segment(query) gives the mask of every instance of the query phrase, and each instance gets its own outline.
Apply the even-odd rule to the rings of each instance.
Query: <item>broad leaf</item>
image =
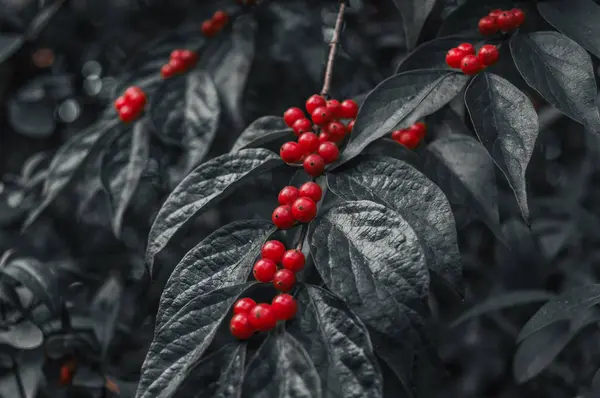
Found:
[[[526,95],[513,85],[502,77],[489,73],[482,73],[475,77],[469,85],[465,94],[465,102],[476,132],[479,139],[507,179],[516,196],[523,218],[529,224],[529,209],[527,201],[527,193],[525,177],[527,166],[531,157],[539,130],[537,114],[533,105]]]
[[[428,16],[436,2],[436,0],[393,0],[399,10],[402,17],[405,41],[407,50],[411,50],[417,43],[422,28]]]
[[[237,139],[230,152],[237,152],[243,149],[254,147],[258,147],[266,143],[288,136],[293,137],[293,130],[287,126],[281,117],[271,116],[265,116],[256,120],[245,129]]]
[[[122,282],[116,276],[110,276],[95,295],[90,306],[90,317],[93,323],[93,329],[102,350],[104,356],[110,344],[116,326],[116,322],[121,303],[123,290]]]
[[[8,59],[17,51],[21,48],[24,43],[24,39],[22,35],[18,34],[4,33],[0,36],[0,64]]]
[[[428,267],[461,294],[463,290],[462,277],[462,262],[458,248],[456,229],[452,210],[443,192],[427,178],[413,167],[401,161],[387,157],[360,156],[334,172],[327,175],[327,183],[331,190],[344,200],[368,200],[382,204],[398,212],[412,227],[427,249]]]
[[[559,31],[574,40],[591,53],[600,58],[600,26],[598,22],[600,19],[600,5],[591,0],[572,0],[567,2],[559,0],[551,0],[543,2],[537,3],[537,8],[542,17]]]
[[[411,70],[428,69],[451,69],[447,64],[445,60],[446,54],[450,49],[456,47],[462,43],[469,42],[476,46],[471,37],[465,36],[451,36],[438,38],[424,43],[420,45],[409,54],[398,66],[396,72],[397,74]]]
[[[577,287],[564,292],[557,298],[548,302],[535,313],[524,326],[520,332],[517,340],[520,342],[537,331],[542,329],[558,321],[577,318],[585,311],[594,306],[600,303],[600,284],[594,284]]]
[[[40,328],[31,321],[24,319],[15,324],[7,325],[7,327],[0,328],[0,346],[5,353],[8,350],[14,350],[18,352],[24,350],[32,350],[41,346],[44,340],[44,336]]]
[[[438,33],[438,36],[447,36],[461,34],[465,34],[472,38],[481,39],[481,34],[477,31],[478,21],[494,9],[499,9],[508,10],[514,8],[514,1],[510,0],[488,0],[484,1],[478,0],[467,0],[445,19]]]
[[[323,397],[378,398],[382,396],[383,380],[366,327],[354,313],[341,300],[325,290],[315,286],[305,285],[296,297],[299,309],[295,318],[288,323],[287,331],[296,338],[306,350],[320,376]]]
[[[375,141],[368,146],[361,154],[376,156],[385,156],[400,160],[414,166],[419,165],[420,160],[418,154],[414,151],[409,149],[405,146],[398,143],[390,138],[382,138]]]
[[[575,42],[560,33],[547,31],[524,34],[517,34],[510,40],[510,48],[517,68],[527,83],[533,88],[547,101],[566,115],[576,121],[583,124],[592,132],[599,133],[600,129],[600,112],[595,102],[598,95],[593,65],[589,54]]]
[[[416,70],[393,76],[383,81],[368,95],[360,109],[350,139],[337,164],[341,164],[355,157],[372,142],[390,133],[395,129],[408,127],[428,115],[435,112],[452,100],[463,88],[469,79],[467,75],[455,71],[445,70]]]
[[[199,166],[187,175],[168,197],[157,215],[149,234],[149,238],[146,256],[146,260],[151,273],[154,256],[164,248],[179,229],[183,228],[208,205],[214,203],[233,192],[237,185],[266,171],[282,164],[280,157],[273,152],[263,149],[247,149],[234,154],[226,154],[211,160]]]
[[[243,385],[242,398],[265,398],[278,397],[285,398],[320,398],[324,396],[320,384],[319,375],[308,354],[297,340],[281,329],[269,335],[248,365]]]
[[[220,326],[231,313],[230,308],[237,299],[252,283],[226,287],[201,296],[196,296],[183,307],[162,327],[156,329],[154,338],[142,367],[141,377],[136,396],[138,398],[160,397],[164,398],[176,396],[178,391],[193,372],[213,340]]]
[[[220,117],[221,109],[215,84],[209,74],[201,70],[195,70],[182,76],[165,80],[163,84],[159,86],[150,103],[150,118],[157,131],[157,136],[166,143],[182,146],[185,151],[184,171],[187,172],[201,161],[208,151],[217,131]]]
[[[196,296],[206,294],[216,289],[244,282],[248,279],[253,265],[259,255],[262,245],[275,230],[274,226],[270,222],[259,220],[248,220],[231,223],[219,229],[210,235],[189,251],[174,269],[163,292],[156,323],[158,329],[166,322],[188,302]]]
[[[0,273],[3,278],[6,278],[15,283],[19,283],[31,291],[33,295],[37,300],[41,300],[48,308],[51,312],[58,312],[61,306],[63,294],[60,289],[59,280],[54,268],[51,264],[41,262],[34,258],[27,257],[19,258],[7,259],[6,264],[0,269]]]

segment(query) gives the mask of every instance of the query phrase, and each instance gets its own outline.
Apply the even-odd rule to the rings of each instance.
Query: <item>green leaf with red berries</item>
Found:
[[[238,137],[231,150],[232,153],[247,148],[258,147],[286,137],[293,137],[293,131],[285,123],[283,118],[274,116],[265,116],[256,120],[247,127]]]
[[[234,154],[226,154],[211,160],[199,166],[188,174],[173,191],[166,200],[158,213],[150,231],[146,255],[146,261],[151,273],[155,255],[164,249],[173,237],[180,229],[184,228],[204,209],[209,205],[216,203],[233,192],[237,186],[271,169],[283,164],[278,155],[266,149],[246,149]]]
[[[597,134],[600,132],[600,111],[595,101],[598,95],[593,64],[590,55],[580,46],[572,40],[560,33],[548,31],[525,34],[518,33],[510,40],[510,48],[517,68],[527,84],[537,91],[543,98],[570,118],[582,124],[589,130]]]
[[[526,170],[533,151],[539,130],[537,113],[533,105],[527,96],[504,78],[491,73],[484,72],[475,77],[467,88],[465,95],[465,102],[476,132],[479,139],[507,179],[516,196],[523,218],[529,224],[529,212],[525,176]]]
[[[359,154],[372,142],[399,128],[406,128],[428,115],[434,113],[455,98],[462,90],[468,81],[470,76],[455,71],[445,70],[417,70],[402,73],[388,78],[378,85],[366,98],[360,109],[349,141],[336,164],[341,164],[353,158]]]
[[[209,347],[215,338],[220,328],[225,324],[231,313],[230,309],[236,299],[251,287],[253,283],[246,283],[219,289],[203,295],[197,295],[189,301],[162,326],[156,329],[154,339],[151,344],[142,368],[142,376],[139,383],[136,398],[160,397],[164,398],[182,396],[181,390],[189,388],[189,382],[197,367],[205,356]]]
[[[328,187],[338,196],[345,200],[368,200],[382,204],[389,208],[398,212],[412,227],[427,249],[427,264],[434,274],[462,294],[462,262],[458,248],[456,229],[451,208],[443,192],[423,174],[405,162],[387,157],[360,156],[342,167],[327,175]]]
[[[452,48],[454,48],[463,43],[470,42],[474,45],[478,44],[472,41],[468,36],[452,36],[438,38],[424,43],[419,46],[410,53],[406,57],[398,66],[396,72],[397,74],[411,70],[430,69],[452,69],[447,64],[445,58],[448,51]]]
[[[321,388],[324,397],[375,398],[382,396],[383,384],[381,372],[366,327],[344,302],[329,292],[316,286],[304,285],[296,296],[299,310],[294,319],[288,322],[287,330],[304,348],[315,365],[321,379]]]

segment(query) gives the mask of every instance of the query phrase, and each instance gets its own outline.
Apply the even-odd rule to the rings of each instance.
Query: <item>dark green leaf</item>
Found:
[[[469,79],[467,75],[455,71],[443,70],[416,70],[393,76],[383,81],[368,95],[360,109],[350,139],[337,164],[343,163],[358,155],[366,147],[372,142],[390,133],[395,129],[410,126],[424,117],[435,112],[452,100],[463,88]]]
[[[2,277],[10,280],[15,283],[19,283],[31,291],[35,298],[42,301],[51,311],[57,312],[61,306],[63,293],[61,292],[58,277],[53,266],[49,264],[40,262],[34,258],[26,257],[24,258],[8,258],[5,265],[0,270]]]
[[[415,151],[409,149],[405,146],[398,143],[390,138],[385,138],[385,137],[371,143],[363,152],[363,154],[375,156],[384,156],[389,157],[403,161],[412,165],[418,165],[420,161],[419,156]]]
[[[12,324],[6,328],[0,328],[0,346],[5,350],[10,348],[11,349],[19,351],[24,350],[32,350],[41,346],[44,340],[44,336],[40,328],[32,322],[28,320],[23,320],[15,324]]]
[[[160,397],[164,398],[176,396],[178,391],[194,371],[207,350],[225,319],[231,313],[230,308],[235,301],[253,283],[248,283],[215,290],[205,295],[195,297],[183,307],[162,327],[156,329],[154,338],[142,367],[141,377],[136,396],[138,398]]]
[[[158,137],[165,142],[183,147],[185,151],[184,173],[186,173],[200,162],[208,151],[218,128],[221,109],[215,84],[209,74],[201,70],[197,69],[182,76],[166,80],[158,88],[150,103],[150,117],[157,131]]]
[[[286,398],[322,398],[323,394],[320,384],[319,375],[308,354],[296,339],[282,329],[269,335],[248,365],[243,385],[242,398],[269,398],[273,397]]]
[[[397,74],[411,70],[428,69],[452,69],[446,64],[445,57],[449,49],[456,47],[460,44],[466,42],[470,42],[474,45],[479,44],[473,42],[472,38],[465,36],[451,36],[438,38],[424,43],[420,45],[409,54],[398,66],[396,72]]]
[[[567,2],[559,0],[551,0],[543,2],[537,3],[537,8],[542,17],[559,31],[571,38],[597,57],[600,57],[600,26],[598,22],[600,19],[600,6],[591,0],[572,0]]]
[[[411,50],[416,44],[419,38],[420,33],[423,26],[436,1],[437,0],[393,0],[402,17],[405,41],[407,50]]]
[[[539,130],[537,114],[533,105],[526,95],[513,85],[502,77],[489,73],[482,73],[475,77],[468,86],[465,95],[465,102],[476,132],[479,139],[507,179],[516,196],[523,218],[529,224],[529,211],[525,175],[527,167],[533,151]]]
[[[162,250],[179,229],[183,228],[208,205],[216,202],[233,192],[237,185],[270,169],[282,164],[280,157],[273,152],[263,149],[246,149],[234,154],[226,154],[211,160],[199,166],[187,175],[168,197],[159,211],[150,232],[146,256],[146,260],[152,275],[152,267],[154,256]]]
[[[401,161],[387,157],[377,157],[361,156],[327,176],[327,182],[332,191],[344,200],[368,200],[382,204],[399,213],[412,227],[427,249],[427,263],[430,269],[438,275],[457,291],[462,293],[462,262],[458,248],[456,230],[452,210],[443,192],[426,177],[413,167]]]
[[[467,0],[445,19],[438,33],[438,36],[447,36],[461,34],[465,34],[472,38],[480,39],[481,35],[478,30],[478,21],[494,9],[499,9],[508,10],[514,8],[514,1],[510,0],[488,0],[484,1],[478,0]]]
[[[547,101],[569,117],[585,126],[591,131],[596,133],[600,132],[600,113],[596,104],[597,90],[593,66],[590,55],[576,43],[560,33],[547,31],[524,34],[517,34],[510,40],[510,48],[517,68],[527,83],[533,88]]]
[[[157,316],[156,325],[158,329],[193,298],[230,285],[245,282],[250,274],[253,265],[259,255],[262,245],[276,228],[269,222],[260,220],[249,220],[231,223],[219,229],[210,235],[188,252],[174,269],[162,294],[160,307]]]
[[[4,62],[9,58],[17,51],[21,48],[24,42],[23,36],[19,34],[3,33],[0,37],[0,63]]]
[[[123,288],[121,281],[116,276],[110,276],[96,294],[93,299],[90,306],[90,318],[92,319],[94,332],[102,350],[104,356],[111,342],[114,331],[121,303]]]
[[[325,290],[315,286],[305,285],[296,297],[299,307],[299,311],[294,319],[288,323],[287,331],[295,337],[306,350],[321,378],[321,387],[324,397],[365,398],[377,398],[382,396],[383,386],[382,376],[372,346],[367,329],[357,316],[338,298]]]
[[[244,149],[252,147],[258,147],[266,143],[288,136],[293,137],[293,130],[287,126],[281,117],[271,116],[265,116],[256,120],[252,123],[243,131],[234,144],[231,150],[232,153]]]

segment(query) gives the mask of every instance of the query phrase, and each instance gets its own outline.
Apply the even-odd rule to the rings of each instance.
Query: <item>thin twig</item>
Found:
[[[321,92],[321,96],[327,97],[329,94],[333,72],[334,62],[340,38],[342,28],[343,24],[344,13],[346,8],[346,0],[340,0],[340,4],[333,35],[332,39],[330,43],[330,50],[327,63],[326,68],[324,79],[324,83]]]

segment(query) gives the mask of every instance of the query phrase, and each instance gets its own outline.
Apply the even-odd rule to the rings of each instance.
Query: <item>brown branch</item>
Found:
[[[334,62],[341,34],[342,27],[343,25],[344,13],[347,5],[346,0],[340,0],[340,3],[334,31],[332,39],[330,43],[330,50],[327,63],[326,68],[324,79],[324,83],[321,92],[321,96],[327,97],[329,94],[333,72]]]

